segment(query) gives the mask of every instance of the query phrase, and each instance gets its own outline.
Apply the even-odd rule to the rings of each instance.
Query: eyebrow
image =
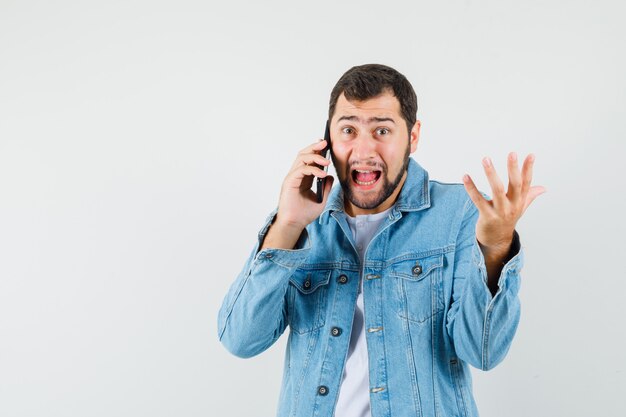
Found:
[[[387,117],[372,117],[367,120],[367,124],[374,122],[380,122],[389,121],[395,125],[395,121],[391,118]],[[356,116],[342,116],[336,121],[339,122],[343,120],[354,121],[360,121],[360,119]]]

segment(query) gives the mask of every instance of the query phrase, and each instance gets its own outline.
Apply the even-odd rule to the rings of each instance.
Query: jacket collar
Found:
[[[428,172],[417,163],[413,158],[409,158],[408,174],[392,210],[395,214],[399,212],[417,211],[430,207],[429,181]],[[338,183],[331,191],[325,208],[318,219],[320,223],[326,221],[331,212],[344,212],[344,195],[341,187]]]

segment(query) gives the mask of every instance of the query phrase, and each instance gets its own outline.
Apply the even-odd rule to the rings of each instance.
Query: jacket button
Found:
[[[338,277],[338,282],[341,284],[346,284],[348,281],[348,277],[344,274],[343,274]]]
[[[305,289],[309,289],[311,287],[311,283],[310,279],[307,279],[304,283],[303,285]]]
[[[335,337],[341,335],[342,331],[341,329],[337,327],[333,327],[331,330],[331,335]]]
[[[324,396],[328,394],[328,389],[327,387],[322,385],[318,387],[318,394],[322,396]]]
[[[419,276],[422,272],[422,267],[419,265],[415,265],[412,270],[413,275]]]

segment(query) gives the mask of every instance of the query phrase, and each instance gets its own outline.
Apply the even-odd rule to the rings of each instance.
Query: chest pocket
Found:
[[[331,273],[331,270],[304,270],[298,269],[290,278],[289,288],[287,294],[288,310],[288,321],[292,331],[301,334],[307,333],[325,326],[325,310],[324,305]]]
[[[436,255],[410,257],[391,264],[389,274],[396,280],[395,284],[401,301],[398,307],[398,313],[401,317],[417,323],[423,323],[444,309],[442,274],[444,258],[443,254],[434,254]]]

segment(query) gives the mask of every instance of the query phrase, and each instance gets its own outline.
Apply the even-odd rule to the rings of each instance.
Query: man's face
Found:
[[[393,205],[404,183],[410,154],[415,151],[419,136],[420,122],[417,120],[410,133],[401,114],[400,103],[391,92],[387,91],[380,95],[364,101],[348,101],[343,94],[339,95],[331,122],[331,138],[333,162],[341,185],[344,191],[346,212],[350,215],[378,213],[385,210]]]

